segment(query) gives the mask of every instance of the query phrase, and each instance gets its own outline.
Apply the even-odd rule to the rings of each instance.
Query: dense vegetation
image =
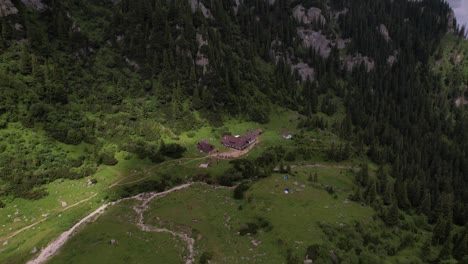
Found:
[[[115,165],[115,153],[120,151],[156,162],[180,157],[186,148],[176,143],[179,133],[208,124],[219,127],[229,116],[267,124],[271,107],[278,105],[297,111],[304,116],[298,127],[303,130],[330,129],[352,143],[332,147],[327,152],[328,160],[347,160],[351,149],[364,152],[379,168],[373,178],[365,165],[356,178],[357,189],[353,199],[370,203],[389,226],[399,225],[399,210],[428,217],[426,222],[434,226],[432,244],[448,247],[447,253],[437,260],[453,258],[462,260],[468,249],[468,233],[457,228],[467,224],[468,214],[468,118],[467,105],[455,106],[454,100],[468,96],[467,51],[460,51],[461,62],[454,59],[449,71],[436,71],[433,66],[448,54],[442,42],[449,27],[449,5],[441,0],[408,1],[404,0],[385,0],[245,1],[236,8],[235,1],[199,1],[210,11],[193,10],[189,1],[135,0],[108,1],[66,0],[43,1],[50,7],[43,12],[30,10],[18,3],[19,14],[1,18],[0,59],[0,194],[36,199],[46,195],[41,185],[59,178],[77,178],[93,174],[99,164]],[[289,158],[280,151],[271,148],[255,161],[239,160],[218,180],[222,184],[268,176],[276,165]],[[341,49],[333,44],[327,57],[320,50],[304,46],[297,34],[298,27],[305,27],[331,39],[351,39],[350,44]],[[318,18],[307,25],[294,19],[293,8],[299,5],[321,8],[326,24]],[[344,58],[358,54],[373,59],[373,68],[362,62],[349,69]],[[302,81],[298,71],[290,71],[300,61],[314,68],[314,76]],[[334,115],[343,105],[346,109],[343,119],[328,122],[322,117]],[[386,25],[391,39],[386,41],[379,29],[380,25]],[[455,47],[467,41],[450,35]],[[464,35],[464,29],[455,28],[455,34]],[[396,61],[388,63],[392,55]],[[237,194],[242,198],[244,189]]]

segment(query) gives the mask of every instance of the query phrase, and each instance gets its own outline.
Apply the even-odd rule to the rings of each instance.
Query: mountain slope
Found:
[[[401,209],[410,214],[424,214],[429,224],[449,230],[435,236],[434,245],[457,244],[451,236],[451,226],[464,226],[468,217],[467,192],[468,159],[466,87],[468,81],[466,41],[456,36],[464,34],[458,28],[447,3],[439,0],[409,1],[404,0],[262,1],[159,1],[135,0],[65,1],[47,0],[41,1],[4,1],[1,6],[0,73],[1,90],[0,121],[1,130],[0,193],[1,197],[38,199],[48,194],[42,185],[60,178],[81,178],[95,173],[100,165],[116,165],[116,152],[157,163],[192,154],[183,135],[208,127],[220,134],[226,122],[233,118],[265,125],[277,121],[269,119],[279,106],[299,113],[297,129],[305,134],[325,130],[340,137],[352,151],[352,155],[341,155],[343,147],[334,145],[318,154],[339,161],[367,156],[381,172],[375,180],[357,179],[356,189],[365,193],[375,189],[381,199],[372,205],[383,219],[389,210]],[[274,166],[262,168],[268,176]]]

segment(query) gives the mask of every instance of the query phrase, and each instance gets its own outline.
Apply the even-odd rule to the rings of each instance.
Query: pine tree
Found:
[[[394,226],[398,225],[399,221],[399,211],[398,206],[396,201],[394,201],[388,210],[386,215],[385,220],[386,224],[390,226]]]
[[[418,212],[425,214],[426,216],[430,216],[431,214],[431,196],[428,190],[426,190],[423,195],[422,201],[420,206]]]
[[[394,188],[392,183],[388,183],[386,187],[384,192],[383,199],[385,205],[390,205],[395,198],[394,195]]]
[[[437,245],[440,244],[444,243],[446,239],[446,232],[447,220],[444,219],[442,215],[440,216],[439,216],[433,230],[432,240],[433,244]]]
[[[20,69],[21,73],[26,75],[31,73],[31,57],[25,44],[24,43],[21,47],[20,60]]]
[[[369,183],[367,188],[366,199],[368,203],[369,204],[370,204],[377,200],[376,199],[377,197],[376,184],[374,180],[370,180],[370,183]]]

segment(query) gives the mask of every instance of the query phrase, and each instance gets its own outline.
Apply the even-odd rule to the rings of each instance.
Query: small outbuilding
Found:
[[[208,163],[203,163],[199,165],[199,168],[206,168],[210,167],[210,164]]]
[[[205,140],[200,142],[197,145],[197,150],[198,148],[201,152],[208,153],[212,152],[215,148],[214,146],[210,144],[206,141]]]
[[[283,138],[287,139],[291,139],[292,137],[292,135],[286,132],[282,133]]]

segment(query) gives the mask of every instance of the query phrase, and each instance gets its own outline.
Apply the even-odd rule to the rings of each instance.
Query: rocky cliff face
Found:
[[[4,17],[10,15],[15,14],[19,11],[18,10],[13,4],[11,1],[12,0],[1,0],[0,3],[0,17]]]
[[[43,2],[42,0],[21,0],[22,3],[31,8],[35,9],[39,11],[42,11],[46,9],[47,7]]]

